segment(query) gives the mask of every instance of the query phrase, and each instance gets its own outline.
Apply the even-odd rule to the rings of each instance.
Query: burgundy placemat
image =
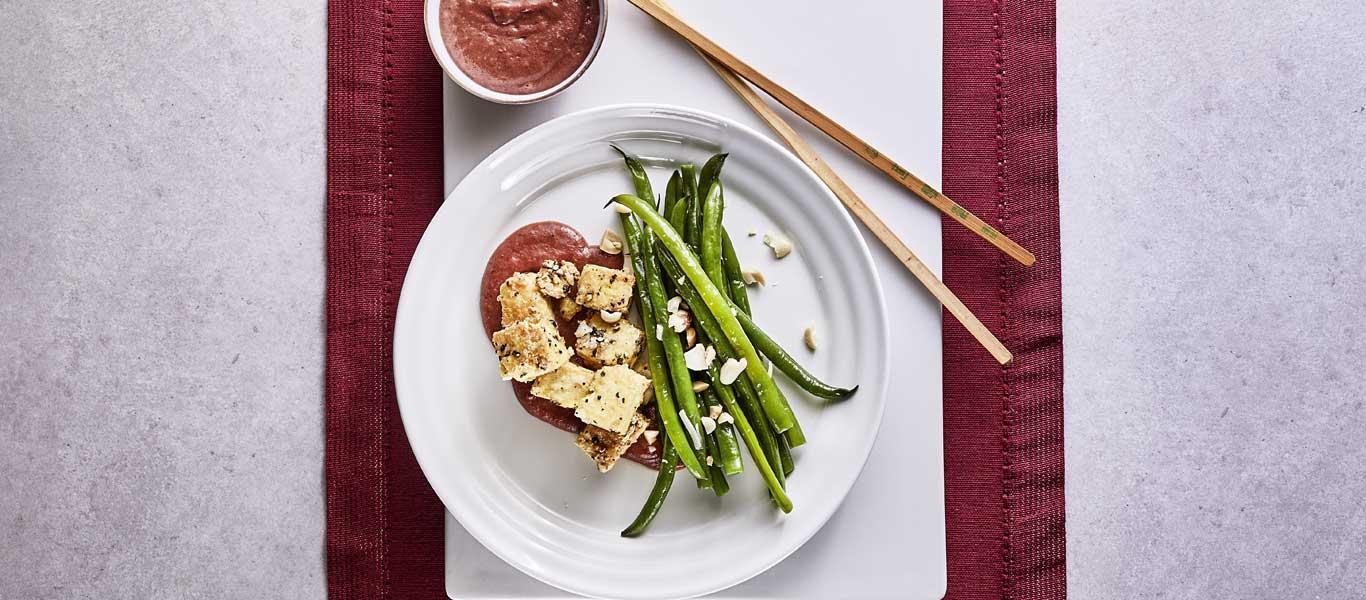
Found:
[[[952,221],[943,220],[944,280],[1016,356],[1011,366],[1000,367],[949,314],[944,314],[944,395],[948,597],[956,600],[997,598],[1030,599],[1066,597],[1065,568],[1061,304],[1056,126],[1055,4],[1052,0],[945,0],[943,191],[1038,256],[1035,266],[1022,267]]]
[[[945,0],[944,190],[1040,257],[1033,269],[1020,268],[950,222],[944,229],[944,278],[1017,355],[1012,367],[1000,369],[950,317],[945,317],[945,444],[950,598],[1062,598],[1065,594],[1063,515],[1061,325],[1058,247],[1054,17],[1053,1],[995,0]],[[420,472],[403,432],[393,391],[391,344],[394,311],[404,272],[422,232],[439,205],[442,196],[441,73],[430,54],[422,27],[422,0],[333,0],[329,1],[328,96],[326,470],[328,595],[337,599],[443,598],[443,510]]]

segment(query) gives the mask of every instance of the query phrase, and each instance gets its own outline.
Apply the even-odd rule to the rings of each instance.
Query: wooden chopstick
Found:
[[[944,195],[885,155],[798,97],[719,46],[653,0],[629,0],[632,4],[684,38],[700,52],[724,66],[736,75],[750,82],[790,110],[807,121],[916,195],[1025,266],[1031,266],[1035,261],[1034,255],[963,207]]]
[[[921,283],[974,337],[1003,366],[1012,360],[1012,354],[971,311],[857,195],[823,160],[805,140],[744,81],[731,71],[699,50],[702,57],[718,75],[793,151],[829,188],[841,201],[894,255]],[[671,8],[662,0],[643,0],[655,2],[662,10],[672,14]]]

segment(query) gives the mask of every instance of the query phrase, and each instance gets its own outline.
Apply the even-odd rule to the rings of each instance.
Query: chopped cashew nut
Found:
[[[817,349],[817,341],[814,326],[807,326],[803,332],[803,342],[809,350],[814,351]]]
[[[710,387],[708,383],[704,381],[694,381],[692,385],[693,392],[702,392],[706,390]]]
[[[717,423],[715,419],[709,416],[703,416],[700,420],[704,433],[711,434],[716,430]]]
[[[631,209],[620,203],[612,202],[612,207],[617,213],[622,214],[631,214]]]
[[[695,328],[691,327],[688,327],[685,332],[685,345],[688,349],[695,345],[697,338],[697,334]]]
[[[664,326],[656,323],[656,328],[655,335],[657,340],[662,341],[663,339]]]
[[[668,324],[669,328],[676,332],[682,333],[688,328],[691,323],[691,315],[686,311],[679,310],[670,314],[668,318]]]
[[[763,242],[771,248],[775,257],[780,259],[791,253],[793,246],[791,242],[787,237],[780,233],[769,233],[764,235]]]
[[[621,237],[613,230],[609,229],[604,232],[601,240],[599,248],[605,253],[612,255],[616,255],[621,253],[623,248],[623,243]]]
[[[705,457],[705,462],[707,466],[713,466],[714,462],[714,460],[712,456],[709,455]]]
[[[738,360],[734,359],[729,359],[721,366],[719,376],[722,384],[729,385],[733,383],[744,370],[748,364],[744,358]]]
[[[668,300],[666,304],[666,308],[667,312],[672,313],[676,312],[680,309],[682,302],[682,298],[678,296],[674,296]]]
[[[715,361],[715,350],[711,347],[702,344],[698,344],[686,352],[684,354],[685,363],[688,369],[694,371],[705,371]]]
[[[745,270],[741,272],[741,276],[746,285],[755,285],[766,286],[766,280],[762,272],[756,269],[751,270]]]
[[[731,414],[727,412],[723,412],[718,418],[717,416],[717,422],[721,424],[727,424],[734,423],[734,419]]]
[[[723,411],[723,409],[719,405],[710,407],[709,416],[714,419],[718,418]]]
[[[659,432],[655,430],[650,430],[646,429],[643,433],[648,445],[653,446],[658,438]]]

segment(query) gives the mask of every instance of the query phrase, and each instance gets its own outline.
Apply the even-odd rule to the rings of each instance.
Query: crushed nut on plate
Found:
[[[612,255],[616,255],[621,253],[623,248],[623,243],[621,238],[614,230],[608,229],[604,233],[600,242],[599,248],[605,253]]]

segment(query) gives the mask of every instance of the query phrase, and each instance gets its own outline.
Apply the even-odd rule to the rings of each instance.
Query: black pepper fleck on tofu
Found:
[[[577,332],[575,344],[575,352],[587,365],[594,366],[628,364],[639,354],[644,344],[644,333],[637,327],[626,319],[621,319],[611,324],[601,319],[600,315],[595,315],[583,322]]]
[[[577,303],[590,309],[614,312],[625,312],[629,307],[635,283],[634,276],[621,270],[613,269],[592,264],[586,264],[580,274],[578,282],[578,293],[575,299]]]
[[[536,320],[525,320],[516,322],[492,334],[492,341],[499,358],[500,375],[505,379],[527,382],[556,369],[568,362],[572,355],[552,321]]]
[[[633,414],[642,402],[649,380],[624,365],[610,365],[599,369],[588,384],[588,393],[575,411],[575,416],[587,424],[620,434],[626,433]]]

